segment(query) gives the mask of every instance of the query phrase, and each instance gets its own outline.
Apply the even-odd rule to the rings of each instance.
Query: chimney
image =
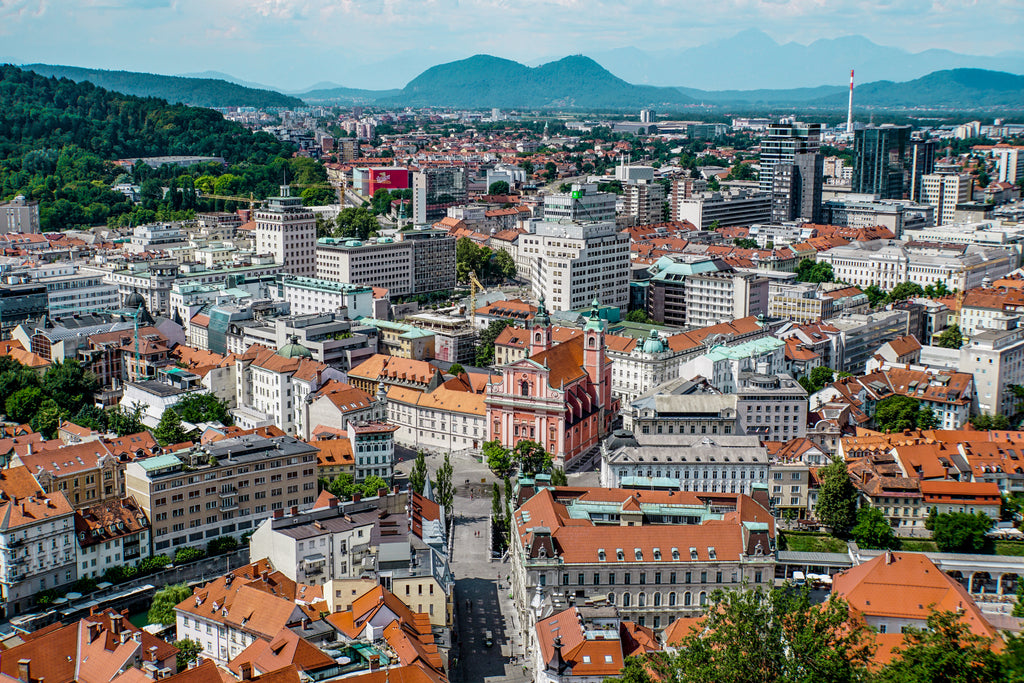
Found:
[[[252,679],[253,673],[253,668],[251,662],[244,662],[239,665],[241,680],[248,681]]]
[[[283,518],[284,514],[284,513],[283,509],[278,509],[274,510],[274,519],[279,519]]]
[[[267,583],[268,581],[269,572],[265,569],[260,572],[260,575],[262,582]]]
[[[158,646],[155,645],[148,648],[149,657],[149,661],[154,662],[154,664],[157,660],[157,656]]]
[[[893,562],[893,556],[891,551],[887,549],[885,556],[885,563],[890,566]]]
[[[361,501],[361,493],[355,491],[352,495],[352,502],[357,503]]]
[[[33,454],[33,450],[32,443],[28,441],[27,446],[27,455],[31,456]]]
[[[89,622],[89,643],[94,642],[99,636],[101,628],[100,624],[93,622]]]
[[[333,497],[328,501],[330,509],[331,508],[336,508],[338,507],[338,503],[339,501],[337,497]]]
[[[304,617],[302,620],[302,630],[309,630],[310,626],[310,621],[308,617]]]
[[[27,683],[32,683],[31,674],[31,659],[20,659],[18,662],[18,680]]]
[[[290,513],[293,517],[298,515],[298,507],[293,505],[290,509]]]
[[[112,633],[116,635],[121,633],[122,629],[122,621],[123,617],[119,614],[110,614],[110,621],[111,624],[110,628]]]

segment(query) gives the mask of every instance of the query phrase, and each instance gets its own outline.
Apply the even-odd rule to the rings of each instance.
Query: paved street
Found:
[[[530,680],[523,672],[523,645],[511,639],[516,630],[511,625],[513,610],[508,594],[508,564],[500,561],[491,561],[489,557],[487,524],[491,506],[491,486],[496,479],[485,466],[465,454],[452,457],[456,483],[454,544],[451,562],[451,568],[456,580],[455,592],[456,612],[456,643],[451,653],[457,661],[451,672],[451,680],[470,682],[488,681],[492,683]],[[404,476],[411,469],[413,458],[403,452],[395,469]],[[437,456],[427,456],[427,464],[432,476],[443,459]],[[487,630],[493,632],[494,642],[490,648],[485,645],[484,637]],[[499,573],[505,588],[499,590],[498,581]]]

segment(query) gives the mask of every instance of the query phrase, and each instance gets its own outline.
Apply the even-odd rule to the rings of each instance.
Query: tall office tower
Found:
[[[854,132],[854,167],[852,181],[852,192],[857,193],[878,195],[880,199],[902,199],[909,184],[906,176],[909,172],[908,156],[907,152],[910,140],[911,127],[886,124],[879,126],[871,126]]]
[[[302,197],[291,197],[288,185],[281,185],[280,196],[268,198],[266,205],[255,211],[255,223],[256,251],[260,254],[273,254],[276,262],[283,265],[285,271],[293,275],[304,276],[311,276],[315,275],[316,225],[315,214],[308,208],[303,206]]]
[[[594,222],[615,221],[615,214],[617,195],[607,192],[598,192],[597,184],[590,183],[586,184],[572,184],[570,192],[545,195],[543,221],[555,221],[566,220],[578,222]]]
[[[467,200],[467,176],[465,166],[444,166],[442,167],[429,167],[414,173],[413,182],[413,222],[417,225],[430,224],[445,217],[449,207],[465,204]]]
[[[935,159],[938,141],[934,139],[925,139],[915,138],[910,141],[908,178],[909,182],[908,198],[914,201],[920,201],[921,193],[921,180],[923,176],[933,173],[935,166]]]
[[[921,202],[935,207],[935,225],[948,225],[954,223],[957,205],[971,201],[973,189],[973,177],[967,174],[960,174],[958,166],[954,165],[936,166],[936,172],[921,177]]]
[[[772,193],[774,184],[774,165],[779,164],[790,164],[794,162],[794,156],[798,153],[815,153],[819,151],[821,136],[821,124],[783,123],[769,124],[766,136],[762,140],[760,156],[760,188],[763,192]]]
[[[624,187],[624,214],[633,217],[638,225],[643,225],[665,221],[665,188],[661,184],[645,181],[637,181],[632,183],[627,183]]]
[[[584,309],[596,296],[602,304],[625,309],[629,305],[630,240],[627,232],[620,232],[614,220],[598,223],[535,221],[532,232],[520,235],[520,249],[529,254],[531,271],[530,277],[534,296],[545,299],[550,310],[563,311]]]
[[[770,124],[761,145],[759,182],[761,190],[772,196],[772,221],[792,220],[797,217],[803,217],[813,221],[820,212],[823,161],[819,153],[821,134],[821,124],[808,124],[793,122]],[[804,205],[808,214],[804,215]],[[799,160],[800,168],[795,167]]]
[[[772,199],[772,222],[777,223],[801,219],[814,223],[820,222],[821,214],[824,160],[820,152],[799,152],[793,155],[793,161],[786,163],[776,163],[773,168]]]

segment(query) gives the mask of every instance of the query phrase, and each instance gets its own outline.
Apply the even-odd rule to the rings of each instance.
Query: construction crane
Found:
[[[197,198],[204,199],[218,199],[228,201],[245,202],[249,204],[250,217],[253,211],[255,203],[265,201],[263,200],[256,200],[253,193],[251,191],[248,197],[242,196],[221,195],[215,194],[200,193]]]
[[[470,319],[473,329],[476,329],[476,294],[478,289],[483,291],[484,287],[480,282],[475,272],[470,269],[468,276],[471,291],[470,294]]]

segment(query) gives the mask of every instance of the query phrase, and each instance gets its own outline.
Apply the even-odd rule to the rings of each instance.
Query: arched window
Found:
[[[662,594],[659,592],[655,592],[653,595],[653,605],[656,607],[661,606],[662,602]]]
[[[684,600],[683,602],[684,606],[690,606],[692,603],[692,596],[690,592],[686,592],[685,594],[684,592]]]
[[[589,346],[592,348],[596,348],[597,341],[595,337],[591,337],[589,341]]]
[[[676,593],[671,591],[668,595],[668,605],[671,606],[675,606],[676,604]]]
[[[525,379],[521,383],[521,396],[529,396],[529,384]]]
[[[646,595],[643,591],[638,594],[638,607],[646,607]]]
[[[542,336],[540,332],[535,333],[535,342],[539,344],[542,340]]]
[[[622,607],[630,607],[630,593],[625,591],[622,595]]]
[[[699,596],[699,602],[700,606],[706,606],[707,602],[707,596],[705,592],[701,592]]]
[[[614,605],[615,603],[615,594],[613,593],[609,593],[607,598],[608,600],[609,605]]]

